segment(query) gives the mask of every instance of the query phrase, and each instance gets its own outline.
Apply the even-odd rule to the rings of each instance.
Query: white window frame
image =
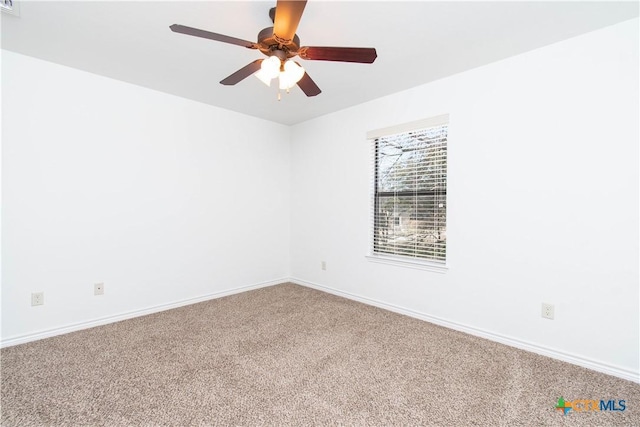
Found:
[[[449,115],[446,114],[438,116],[406,123],[389,127],[378,129],[367,132],[367,139],[373,146],[372,150],[370,186],[370,207],[369,236],[370,246],[366,259],[372,262],[392,265],[441,273],[448,272],[448,267],[449,258],[447,255],[443,263],[440,262],[397,255],[377,253],[374,252],[374,238],[375,192],[376,180],[375,171],[376,165],[375,140],[383,137],[415,131],[449,124]]]

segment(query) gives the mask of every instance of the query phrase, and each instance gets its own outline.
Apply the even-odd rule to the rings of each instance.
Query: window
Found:
[[[373,143],[372,216],[372,240],[371,259],[403,264],[421,264],[425,266],[444,267],[446,260],[446,216],[448,115],[370,132],[366,135]]]

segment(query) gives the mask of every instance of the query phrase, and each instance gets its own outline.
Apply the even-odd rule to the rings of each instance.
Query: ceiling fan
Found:
[[[253,74],[269,86],[271,79],[278,77],[280,89],[288,90],[297,84],[308,97],[319,95],[321,90],[300,65],[291,59],[296,56],[305,60],[317,60],[362,63],[373,63],[377,56],[375,48],[340,47],[314,47],[300,46],[300,38],[295,34],[307,0],[293,1],[278,0],[275,8],[270,9],[269,15],[274,25],[258,32],[257,43],[203,30],[177,24],[170,25],[170,29],[174,32],[213,40],[259,50],[269,58],[255,60],[219,82],[224,85],[234,85]]]

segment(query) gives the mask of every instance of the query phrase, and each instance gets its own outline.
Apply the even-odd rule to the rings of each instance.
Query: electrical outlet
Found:
[[[94,295],[103,295],[104,293],[104,283],[98,283],[94,284]]]
[[[326,270],[326,261],[321,261],[321,268],[322,270]]]
[[[34,306],[43,305],[44,303],[44,293],[42,292],[38,292],[36,293],[32,293],[31,296],[31,305]]]
[[[542,307],[541,316],[544,318],[552,320],[554,319],[554,305],[545,303],[542,303]]]

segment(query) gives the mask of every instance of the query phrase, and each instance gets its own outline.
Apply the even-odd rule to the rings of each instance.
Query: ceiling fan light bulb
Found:
[[[266,78],[272,79],[278,77],[280,70],[280,59],[275,56],[272,56],[262,61],[261,70]]]
[[[265,73],[263,69],[261,69],[254,73],[255,78],[256,77],[265,84],[265,85],[270,86],[272,78],[267,74],[269,73]]]
[[[293,61],[289,60],[284,64],[284,68],[289,78],[293,82],[292,86],[300,80],[303,76],[305,72],[304,68],[300,66],[300,65]]]
[[[285,71],[279,73],[279,89],[283,90],[287,90],[293,86],[296,83],[291,80],[290,76]]]

